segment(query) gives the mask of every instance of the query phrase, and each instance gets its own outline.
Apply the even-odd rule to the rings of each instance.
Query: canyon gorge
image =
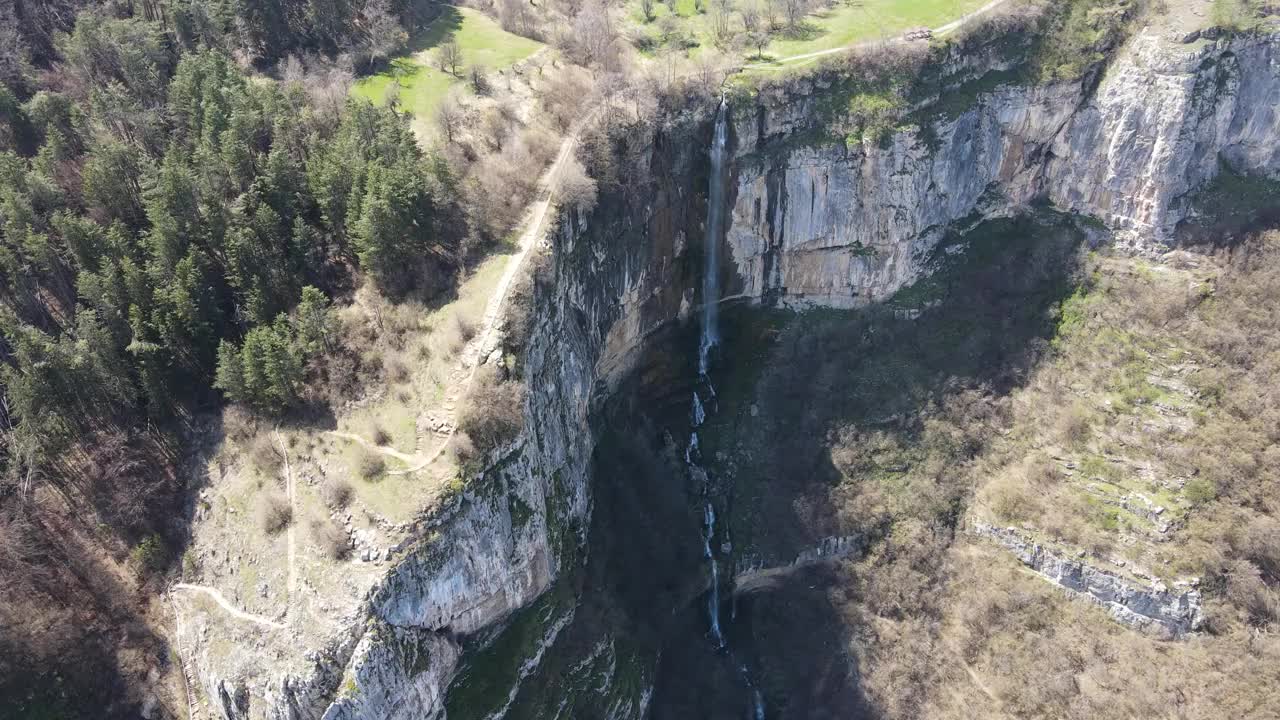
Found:
[[[872,522],[855,500],[834,510],[845,470],[830,448],[843,426],[896,428],[926,403],[907,399],[822,410],[825,396],[847,390],[845,375],[822,361],[905,339],[942,343],[937,356],[972,354],[980,371],[951,373],[1006,394],[1035,361],[1026,349],[1049,344],[1048,313],[1066,300],[1081,252],[1104,246],[1134,258],[1157,258],[1173,250],[1181,227],[1197,219],[1195,198],[1221,176],[1280,178],[1280,34],[1189,31],[1157,26],[1140,28],[1077,78],[1034,80],[1018,74],[1031,40],[976,36],[928,61],[929,77],[893,126],[875,133],[845,126],[836,111],[865,90],[839,65],[750,93],[728,86],[601,150],[615,165],[592,210],[561,209],[550,232],[523,351],[524,431],[491,454],[466,488],[409,524],[408,537],[366,578],[341,588],[319,631],[301,640],[290,629],[231,624],[213,604],[186,608],[176,640],[213,718],[303,720],[465,718],[810,718],[871,716],[847,642],[857,624],[831,600],[845,581],[841,568],[899,537],[890,520]],[[982,515],[958,495],[941,502],[947,523],[933,532],[996,548],[1082,605],[1100,607],[1126,632],[1180,638],[1203,628],[1201,589],[1191,577],[1163,581],[1060,546],[1026,528]]]

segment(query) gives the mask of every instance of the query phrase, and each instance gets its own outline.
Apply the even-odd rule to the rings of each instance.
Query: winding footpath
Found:
[[[229,614],[238,619],[274,629],[284,629],[286,625],[266,617],[244,612],[232,604],[215,588],[185,583],[176,583],[172,586],[172,590],[182,590],[204,594],[210,597]]]
[[[290,607],[296,593],[297,583],[295,564],[295,527],[297,523],[293,520],[296,516],[295,493],[296,486],[288,456],[288,450],[278,430],[273,430],[274,437],[279,447],[283,461],[290,515],[287,530],[287,584],[290,602]]]

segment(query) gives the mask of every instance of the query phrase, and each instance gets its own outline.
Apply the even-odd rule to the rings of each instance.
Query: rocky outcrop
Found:
[[[1116,620],[1131,627],[1159,632],[1176,638],[1198,629],[1204,621],[1200,593],[1187,581],[1176,583],[1173,591],[1158,581],[1150,585],[1144,585],[1088,563],[1081,559],[1070,559],[1062,556],[1045,546],[1028,539],[1015,528],[1002,528],[978,522],[970,528],[973,534],[993,541],[1013,554],[1026,566],[1043,578],[1073,595],[1094,602],[1103,608]]]
[[[812,547],[803,550],[787,563],[770,563],[759,557],[749,556],[739,558],[733,579],[733,589],[735,594],[750,593],[765,588],[788,577],[797,571],[820,564],[860,555],[867,546],[866,538],[859,536],[835,536],[825,538]]]
[[[809,125],[796,109],[807,105],[791,96],[770,99],[752,113],[738,112],[735,130],[739,157],[735,201],[726,238],[744,297],[776,299],[784,304],[851,307],[885,299],[920,276],[947,227],[977,212],[990,217],[1045,198],[1064,210],[1095,217],[1109,226],[1124,244],[1153,249],[1170,241],[1175,226],[1189,211],[1189,196],[1228,165],[1236,172],[1274,175],[1280,171],[1280,117],[1274,98],[1280,97],[1280,37],[1235,37],[1176,44],[1154,33],[1141,33],[1120,52],[1094,90],[1081,81],[1034,86],[1005,84],[972,100],[970,109],[951,115],[925,105],[912,115],[918,126],[895,133],[885,141],[813,141],[813,102],[809,102]],[[811,87],[803,92],[830,93],[833,88]]]

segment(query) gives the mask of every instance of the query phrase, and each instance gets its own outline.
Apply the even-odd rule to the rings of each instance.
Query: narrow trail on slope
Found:
[[[295,565],[295,530],[296,522],[291,519],[287,529],[287,584],[290,609],[292,608],[297,583]],[[296,517],[295,494],[295,482],[288,457],[288,450],[278,430],[274,430],[273,433],[282,455],[285,473],[287,496],[289,504],[291,517]]]
[[[325,434],[354,442],[369,450],[385,455],[409,464],[420,462],[420,456],[401,452],[390,446],[378,445],[357,434],[338,431],[326,431]],[[397,474],[396,470],[387,474]]]
[[[386,471],[388,475],[406,475],[421,471],[439,458],[456,432],[456,411],[458,404],[470,389],[480,366],[498,344],[500,329],[511,287],[526,263],[529,253],[541,239],[546,220],[553,206],[559,171],[572,153],[581,130],[596,113],[592,112],[564,141],[554,161],[544,173],[540,183],[539,198],[527,210],[526,228],[518,240],[516,252],[508,262],[498,283],[486,305],[479,330],[459,354],[459,361],[450,374],[449,386],[442,404],[446,431],[433,433],[439,438],[434,449],[426,453],[408,454],[387,446],[377,445],[356,434],[329,430],[329,435],[355,442],[363,447],[406,463],[410,467]],[[419,432],[419,444],[426,434]]]
[[[913,41],[900,37],[864,41],[838,47],[780,58],[766,62],[748,64],[744,65],[744,69],[776,69],[785,64],[796,63],[862,48],[867,48],[883,45],[905,44]],[[1010,0],[993,0],[986,5],[953,21],[932,30],[934,37],[948,34],[983,15],[1007,3]]]
[[[195,677],[187,660],[187,655],[182,647],[183,624],[181,614],[171,589],[166,595],[168,603],[173,612],[175,621],[173,639],[173,650],[178,662],[182,684],[187,703],[188,711],[187,720],[196,720],[200,715],[198,702],[193,688],[196,687]]]
[[[1012,717],[1004,710],[1004,703],[985,683],[969,663],[963,663],[963,666],[969,678],[977,689],[992,703],[990,710],[995,710],[999,717],[1006,718]]]
[[[242,611],[227,601],[220,591],[215,588],[185,583],[176,583],[171,587],[176,590],[184,590],[201,593],[209,596],[228,613],[237,618],[245,621],[276,629],[284,629],[286,625],[262,616],[256,615]]]

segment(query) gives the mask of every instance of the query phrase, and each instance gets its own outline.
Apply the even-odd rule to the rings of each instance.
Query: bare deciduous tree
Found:
[[[737,32],[733,25],[730,12],[717,2],[713,7],[710,14],[710,33],[713,45],[721,52],[726,52],[732,48],[737,37]]]
[[[716,53],[703,52],[695,60],[695,71],[692,79],[697,83],[698,88],[704,95],[711,96],[716,94],[724,80],[725,74],[723,69],[724,61],[723,57]]]
[[[584,64],[607,68],[616,59],[618,34],[611,21],[608,10],[604,5],[598,2],[591,2],[574,18],[572,29],[573,46],[579,50],[580,59]]]
[[[441,70],[457,76],[459,75],[459,69],[463,62],[462,52],[460,47],[456,41],[450,39],[440,45],[437,51],[437,57]]]
[[[392,12],[389,0],[370,0],[365,6],[363,13],[365,20],[365,36],[362,42],[362,49],[370,65],[387,58],[406,43],[409,37],[401,25],[397,16]]]
[[[743,27],[745,32],[749,34],[753,33],[760,29],[761,23],[761,17],[759,5],[757,0],[749,0],[740,8],[739,12]]]
[[[492,90],[492,85],[489,77],[487,68],[478,63],[472,66],[469,70],[469,82],[477,95],[486,96],[490,94]]]
[[[807,0],[783,0],[783,10],[786,20],[788,29],[795,29],[808,12],[808,4]]]
[[[655,0],[640,0],[641,9],[646,22],[651,22],[654,18]]]
[[[540,34],[537,29],[529,0],[501,0],[499,8],[499,15],[501,26],[507,31],[527,37],[534,37]]]
[[[444,135],[447,142],[452,143],[463,120],[463,110],[455,94],[450,93],[436,110],[435,119],[437,126]]]
[[[557,197],[562,206],[570,207],[580,212],[587,212],[594,207],[597,196],[597,186],[595,180],[589,176],[577,157],[568,157],[560,170]]]

